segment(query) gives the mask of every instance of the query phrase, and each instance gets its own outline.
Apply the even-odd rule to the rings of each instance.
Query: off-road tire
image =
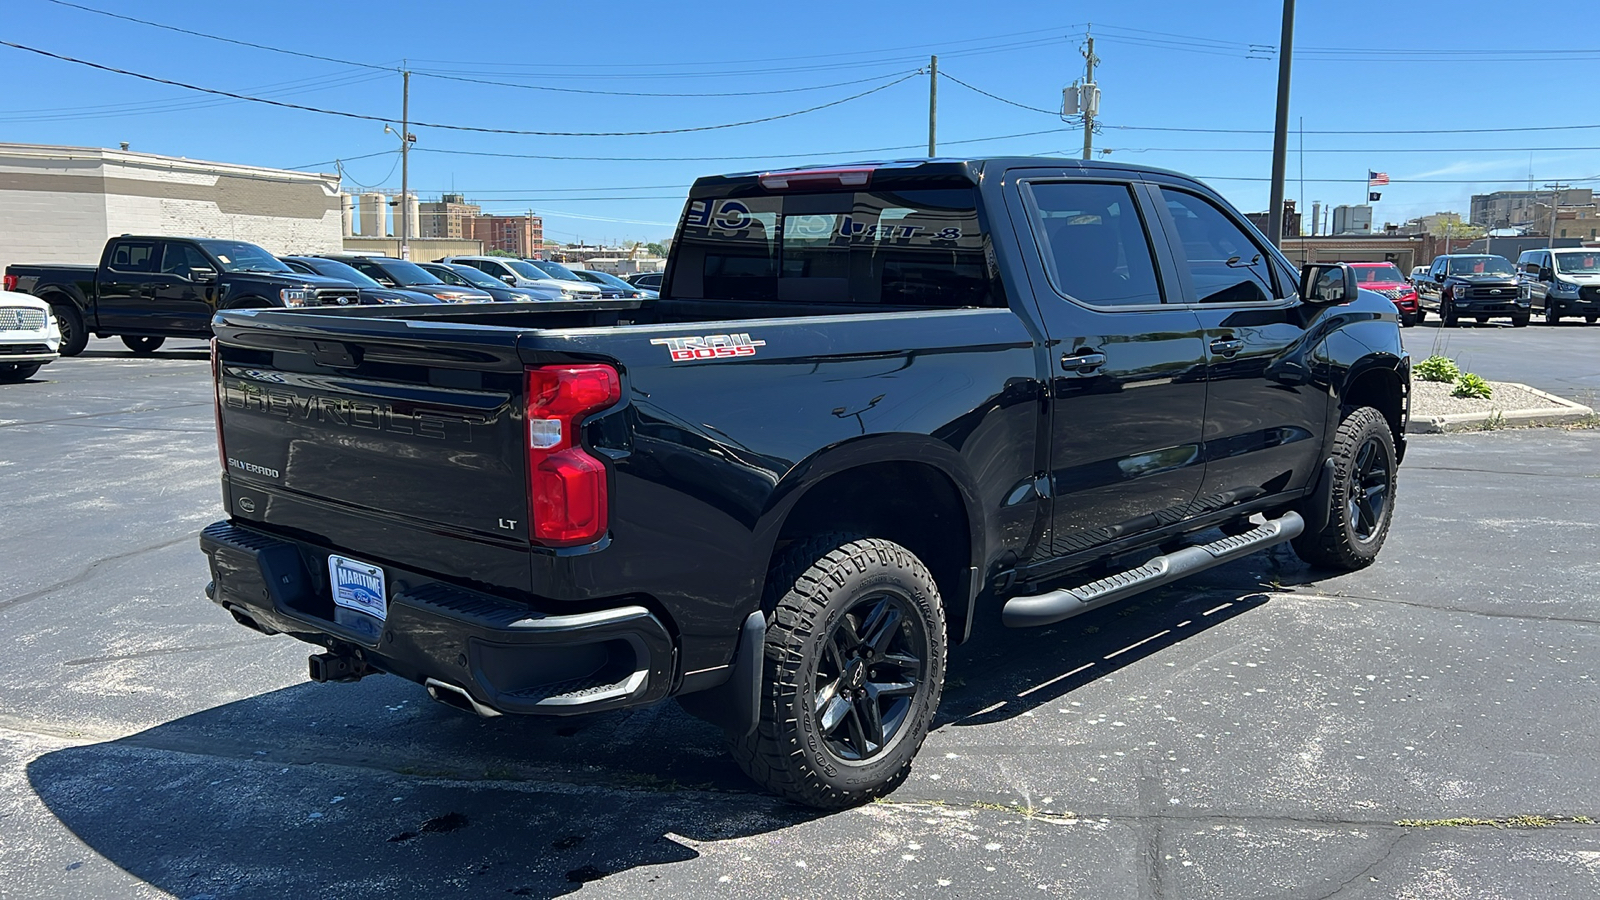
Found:
[[[89,335],[81,315],[76,308],[66,302],[52,302],[52,310],[62,334],[58,353],[65,358],[79,355],[87,346]]]
[[[137,356],[150,356],[164,344],[166,338],[158,336],[122,336],[121,341]]]
[[[912,760],[929,731],[942,691],[946,659],[945,617],[938,589],[928,568],[908,549],[887,540],[828,534],[797,542],[784,550],[770,572],[764,601],[770,615],[764,651],[759,723],[754,733],[733,740],[731,753],[744,771],[764,788],[797,803],[828,810],[853,807],[894,790],[908,775]],[[896,626],[887,630],[896,642],[915,639],[922,664],[909,705],[880,750],[864,759],[850,760],[835,752],[815,704],[835,635],[847,613],[887,591],[905,611]]]
[[[12,363],[8,364],[0,364],[0,383],[12,383],[25,381],[38,372],[42,364],[38,363]]]
[[[1327,497],[1328,521],[1319,532],[1306,531],[1291,542],[1298,557],[1313,566],[1338,571],[1353,571],[1370,565],[1378,555],[1391,524],[1397,478],[1397,460],[1392,433],[1388,421],[1376,408],[1362,407],[1348,412],[1335,433],[1332,455],[1335,470],[1326,489],[1332,495]],[[1367,460],[1363,453],[1370,443],[1382,457],[1385,475],[1382,485],[1382,508],[1369,525],[1364,525],[1358,512],[1352,508],[1353,491],[1366,482],[1364,490],[1375,486],[1368,471],[1356,471]]]

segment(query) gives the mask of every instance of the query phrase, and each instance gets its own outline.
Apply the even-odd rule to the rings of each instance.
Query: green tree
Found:
[[[667,250],[663,245],[657,242],[651,242],[645,245],[645,249],[657,256],[663,256],[667,255]]]

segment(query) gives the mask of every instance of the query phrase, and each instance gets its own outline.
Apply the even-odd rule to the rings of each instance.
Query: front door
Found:
[[[1167,249],[1150,238],[1156,226],[1141,207],[1142,186],[1131,180],[1074,180],[1044,173],[1023,179],[1009,196],[1022,244],[1036,243],[1038,253],[1024,253],[1035,302],[1048,337],[1046,354],[1052,371],[1050,394],[1052,526],[1035,557],[1043,559],[1068,556],[1187,517],[1203,478],[1202,424],[1205,405],[1204,348],[1199,318],[1158,274]]]
[[[1314,338],[1304,327],[1310,315],[1298,298],[1297,284],[1288,268],[1231,210],[1203,194],[1171,185],[1155,188],[1184,300],[1192,305],[1204,328],[1208,392],[1205,405],[1205,474],[1195,512],[1219,509],[1273,494],[1303,489],[1318,472],[1329,401],[1327,390],[1312,382]]]
[[[159,258],[159,242],[148,239],[119,239],[114,242],[97,274],[96,285],[96,324],[92,330],[111,334],[140,333],[149,329],[151,296],[150,289]]]
[[[160,268],[149,289],[152,294],[150,305],[152,318],[149,328],[165,334],[209,334],[210,320],[215,311],[214,297],[215,279],[196,284],[195,271],[218,272],[218,265],[207,257],[198,246],[178,241],[166,241],[162,251]]]

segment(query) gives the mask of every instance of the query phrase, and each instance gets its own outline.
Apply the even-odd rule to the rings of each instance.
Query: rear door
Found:
[[[159,262],[160,242],[152,239],[116,239],[108,249],[104,263],[96,274],[96,329],[118,334],[160,329],[151,324],[154,300],[151,288]]]
[[[1203,478],[1202,430],[1205,405],[1204,350],[1199,318],[1160,274],[1167,251],[1152,235],[1160,232],[1140,200],[1145,188],[1132,178],[1072,178],[1061,172],[1026,171],[1007,196],[1024,250],[1035,303],[1048,338],[1047,361],[1052,370],[1050,386],[1052,528],[1037,555],[1044,558],[1068,556],[1187,517]]]
[[[1206,355],[1205,476],[1195,511],[1203,512],[1306,486],[1319,464],[1329,399],[1326,391],[1311,380],[1313,340],[1304,327],[1310,316],[1299,300],[1295,277],[1263,240],[1228,207],[1200,191],[1175,185],[1152,185],[1178,272],[1177,289],[1202,322]]]

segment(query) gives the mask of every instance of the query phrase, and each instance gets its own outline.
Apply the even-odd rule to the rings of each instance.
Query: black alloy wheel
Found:
[[[1389,492],[1393,475],[1392,454],[1387,445],[1376,435],[1369,435],[1356,453],[1352,467],[1350,487],[1346,498],[1348,519],[1356,539],[1363,543],[1370,543],[1386,521],[1385,516],[1390,497]]]
[[[829,751],[846,762],[864,762],[882,753],[899,738],[923,679],[923,654],[927,643],[920,619],[911,609],[911,601],[903,593],[891,589],[864,597],[839,617],[827,639],[825,655],[816,670],[812,705]]]
[[[60,355],[66,357],[76,356],[85,349],[89,336],[81,317],[75,308],[63,302],[51,304],[61,334],[61,340],[59,350]]]

